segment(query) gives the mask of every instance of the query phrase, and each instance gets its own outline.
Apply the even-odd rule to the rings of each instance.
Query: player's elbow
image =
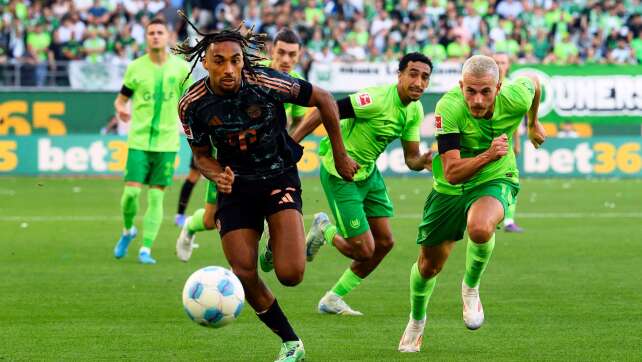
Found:
[[[314,86],[310,106],[320,107],[324,107],[332,103],[333,98],[329,92],[324,89]]]

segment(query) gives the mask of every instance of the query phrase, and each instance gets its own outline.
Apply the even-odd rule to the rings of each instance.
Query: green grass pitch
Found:
[[[350,263],[333,248],[323,247],[314,262],[307,265],[304,283],[294,288],[281,287],[273,275],[263,275],[305,344],[308,361],[505,360],[642,360],[642,237],[642,182],[633,180],[524,180],[519,198],[517,219],[527,232],[519,235],[498,231],[496,248],[480,289],[487,320],[479,331],[469,331],[463,326],[459,291],[464,265],[464,244],[460,242],[441,274],[429,307],[429,317],[422,353],[404,356],[395,350],[409,314],[408,287],[409,269],[416,257],[415,233],[423,203],[432,183],[429,178],[391,178],[387,181],[398,215],[391,220],[397,245],[381,266],[345,299],[351,306],[366,313],[364,317],[322,316],[315,311],[318,300]],[[181,182],[177,180],[165,198],[165,220],[153,252],[159,263],[154,266],[139,265],[135,257],[141,238],[135,240],[126,259],[116,261],[111,251],[120,233],[119,202],[123,183],[118,179],[4,178],[0,179],[0,360],[169,360],[272,361],[281,341],[262,325],[247,305],[237,322],[220,330],[205,329],[191,322],[182,310],[181,295],[183,284],[191,272],[206,265],[226,265],[216,232],[198,234],[199,246],[189,263],[178,262],[173,252],[178,230],[172,223]],[[317,179],[307,178],[303,181],[306,226],[315,211],[328,209]],[[202,206],[205,183],[201,182],[195,189],[189,210]]]

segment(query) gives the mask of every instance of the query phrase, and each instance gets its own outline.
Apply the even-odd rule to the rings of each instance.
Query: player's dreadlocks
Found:
[[[193,62],[191,69],[184,81],[188,79],[197,63],[202,60],[210,44],[228,41],[236,42],[241,46],[244,64],[243,69],[248,71],[250,74],[254,74],[253,67],[257,65],[260,61],[265,60],[260,54],[264,47],[267,38],[266,34],[253,32],[254,26],[248,30],[244,36],[241,32],[242,24],[234,29],[226,29],[211,33],[203,33],[199,31],[195,25],[191,22],[183,11],[179,9],[178,14],[195,30],[198,35],[202,37],[193,47],[189,45],[189,38],[172,49],[175,54],[183,56],[188,62]]]

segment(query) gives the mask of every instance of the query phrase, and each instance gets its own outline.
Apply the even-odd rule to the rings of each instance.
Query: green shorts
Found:
[[[217,188],[216,183],[209,180],[207,180],[206,197],[206,203],[216,205],[217,201]]]
[[[147,185],[154,186],[167,186],[171,185],[174,171],[174,165],[176,152],[159,152],[145,151],[129,148],[124,178],[125,181],[136,182]]]
[[[449,195],[440,193],[434,190],[429,195],[424,206],[423,219],[418,229],[417,243],[427,246],[437,245],[445,241],[462,239],[467,225],[467,213],[472,203],[484,196],[490,196],[495,198],[502,204],[505,214],[517,195],[519,188],[517,184],[504,180],[494,180],[482,184],[467,191],[462,195]]]
[[[349,182],[328,173],[325,168],[321,165],[320,174],[321,182],[330,207],[336,221],[339,233],[345,238],[357,236],[369,230],[368,217],[393,217],[393,206],[391,202],[382,176],[376,168],[368,178],[361,181]]]

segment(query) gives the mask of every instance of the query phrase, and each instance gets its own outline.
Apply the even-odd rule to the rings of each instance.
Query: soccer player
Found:
[[[456,242],[461,239],[467,230],[468,236],[465,272],[461,288],[464,324],[471,330],[481,327],[484,320],[484,314],[479,295],[480,279],[489,261],[495,242],[494,232],[518,191],[518,172],[511,147],[512,136],[526,113],[528,117],[528,137],[537,149],[544,141],[545,133],[537,117],[541,91],[537,77],[520,77],[511,82],[500,83],[498,65],[492,58],[476,54],[464,63],[460,84],[443,95],[436,105],[435,123],[439,154],[435,158],[433,164],[433,189],[427,199],[423,213],[423,220],[419,227],[417,241],[420,246],[418,261],[411,267],[410,280],[411,311],[409,321],[398,346],[400,352],[418,352],[421,346],[426,319],[427,305],[436,282],[436,276],[442,268]]]
[[[127,121],[131,120],[131,126],[128,138],[128,153],[125,174],[125,186],[121,201],[121,206],[124,222],[124,230],[114,249],[114,255],[118,260],[126,255],[129,244],[138,235],[134,220],[139,208],[139,201],[142,185],[148,185],[147,208],[143,220],[143,244],[137,257],[142,264],[155,264],[156,260],[151,255],[151,248],[160,228],[163,218],[163,200],[165,187],[171,184],[176,153],[179,149],[179,139],[177,123],[177,104],[184,90],[184,81],[189,73],[189,65],[181,59],[167,52],[169,33],[166,23],[159,19],[153,19],[146,27],[147,54],[135,60],[128,65],[121,90],[115,101],[115,109],[120,119]],[[132,113],[128,108],[128,103],[131,98]]]
[[[177,214],[175,218],[176,225],[181,226],[187,225],[186,230],[181,231],[181,241],[177,242],[177,254],[182,260],[190,255],[195,233],[205,230],[210,230],[214,228],[213,217],[213,208],[208,213],[208,208],[197,210],[191,218],[207,217],[212,220],[200,220],[191,219],[192,228],[186,223],[185,211],[193,188],[201,175],[195,165],[191,161],[189,173],[181,189]],[[286,73],[296,78],[303,79],[294,69],[300,57],[301,43],[300,37],[295,32],[288,28],[282,28],[275,36],[271,52],[271,59],[261,63],[271,68]],[[288,129],[293,129],[299,124],[306,112],[307,108],[294,104],[286,104],[285,108],[288,119]],[[216,202],[215,195],[216,189],[208,185],[207,198],[206,202],[213,201],[213,206]]]
[[[184,220],[184,224],[176,243],[176,253],[179,259],[186,262],[190,259],[194,245],[196,233],[207,230],[215,229],[214,216],[216,209],[216,186],[210,182],[207,187],[205,208],[197,209],[193,215]],[[266,60],[260,63],[275,70],[287,73],[295,78],[302,79],[304,78],[293,70],[299,58],[301,47],[301,41],[298,35],[288,28],[283,28],[276,34],[271,52],[272,60]],[[299,105],[286,103],[285,108],[289,125],[298,125],[306,112],[307,108]],[[260,254],[260,266],[266,273],[273,269],[271,247],[266,242],[266,251]],[[184,190],[192,174],[191,169],[190,174],[184,185]],[[180,196],[183,200],[183,189]],[[195,171],[199,177],[200,172]]]
[[[262,48],[263,37],[250,31],[243,35],[237,30],[225,30],[208,34],[198,33],[202,39],[193,47],[186,43],[179,45],[176,51],[190,60],[203,59],[203,65],[210,75],[194,84],[179,103],[179,114],[198,167],[204,176],[215,183],[218,191],[216,222],[222,241],[224,253],[233,271],[242,282],[247,300],[263,323],[283,340],[277,361],[300,361],[305,355],[303,345],[271,292],[259,277],[257,270],[258,243],[266,217],[270,233],[276,276],[283,285],[294,286],[302,281],[305,266],[304,233],[302,214],[301,187],[296,164],[302,155],[302,148],[287,135],[284,102],[317,107],[321,113],[331,141],[338,172],[345,179],[350,180],[359,167],[346,153],[340,134],[338,112],[330,94],[304,81],[256,64],[261,59],[255,55]],[[216,158],[212,156],[213,147],[216,147]]]
[[[322,139],[320,146],[322,160],[320,174],[321,182],[336,224],[332,224],[325,213],[316,214],[307,239],[307,258],[311,262],[321,246],[327,242],[353,261],[350,267],[346,269],[332,289],[325,294],[318,304],[318,312],[345,315],[362,315],[350,307],[342,299],[376,268],[393,247],[393,238],[389,220],[393,215],[393,206],[382,177],[376,166],[376,160],[392,141],[401,139],[404,152],[405,163],[411,170],[418,171],[431,168],[432,156],[430,151],[422,154],[419,149],[420,126],[424,116],[423,109],[419,99],[428,85],[433,63],[421,53],[409,53],[401,58],[398,68],[398,80],[397,84],[367,88],[337,102],[340,114],[342,135],[349,155],[361,166],[352,183],[344,181],[337,172],[332,154],[327,152],[328,139]],[[292,135],[297,142],[315,129],[320,122],[318,112],[313,112]]]
[[[515,216],[517,201],[516,197],[507,210],[504,220],[504,231],[509,232],[521,233],[525,230],[516,224],[514,217]],[[508,72],[510,68],[510,58],[508,54],[504,53],[495,53],[492,57],[498,65],[499,70],[500,82],[503,82],[507,77]],[[521,149],[520,145],[519,126],[513,135],[513,150],[517,158]]]

